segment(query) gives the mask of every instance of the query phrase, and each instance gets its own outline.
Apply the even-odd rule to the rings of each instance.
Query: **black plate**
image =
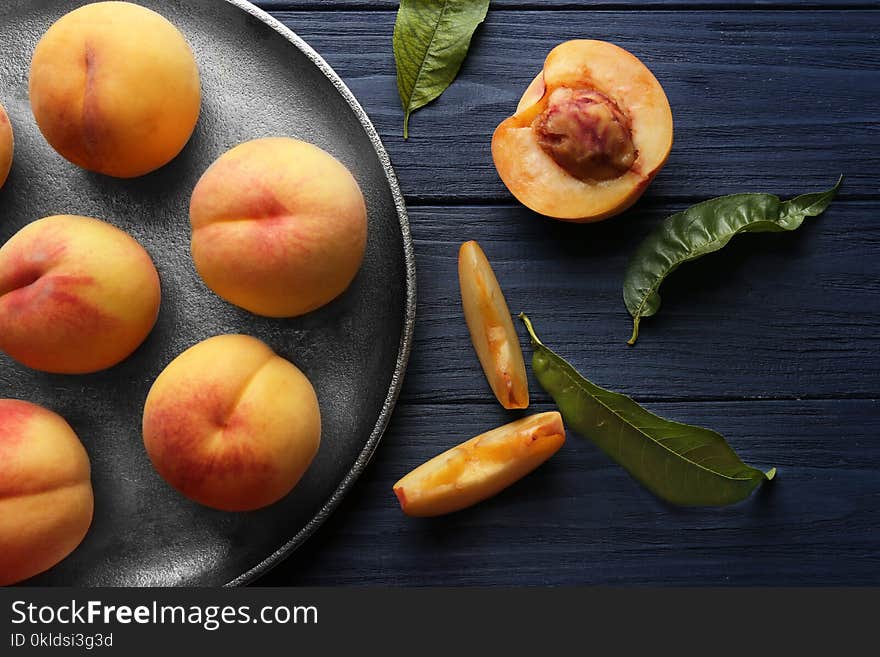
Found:
[[[58,17],[82,4],[82,0],[4,0],[0,5],[0,41],[3,45],[0,94],[15,129],[16,155],[10,179],[0,193],[0,240],[5,241],[27,223],[52,214],[78,214],[105,219],[133,234],[153,256],[162,279],[163,301],[158,324],[144,345],[129,360],[110,370],[89,376],[58,376],[29,371],[0,353],[0,397],[20,398],[44,405],[64,415],[80,436],[91,457],[97,511],[90,532],[75,554],[29,583],[46,585],[215,585],[245,583],[273,566],[301,544],[333,510],[367,463],[382,434],[398,394],[410,346],[415,309],[414,260],[405,209],[388,157],[365,113],[335,73],[312,49],[279,23],[243,0],[142,0],[138,3],[160,12],[182,30],[192,46],[201,69],[204,101],[198,128],[184,152],[168,166],[145,177],[127,182],[89,173],[65,162],[45,142],[34,122],[27,99],[28,62],[38,38]],[[369,236],[364,266],[349,291],[328,306],[302,318],[283,321],[259,318],[225,303],[210,292],[196,274],[189,253],[188,202],[197,179],[215,158],[241,141],[272,135],[294,136],[319,145],[350,168],[362,187],[369,211]],[[232,331],[257,336],[300,367],[315,384],[325,422],[321,448],[311,468],[290,496],[258,512],[234,514],[213,511],[184,499],[156,475],[143,448],[140,425],[143,404],[152,381],[176,355],[204,338]]]

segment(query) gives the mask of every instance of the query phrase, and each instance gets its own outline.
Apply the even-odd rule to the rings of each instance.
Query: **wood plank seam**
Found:
[[[828,0],[813,2],[798,2],[794,0],[790,2],[771,2],[756,4],[743,0],[739,2],[722,1],[718,2],[683,2],[679,0],[648,2],[634,2],[595,2],[587,6],[582,2],[571,2],[563,1],[542,3],[538,2],[518,2],[494,3],[490,11],[597,11],[607,10],[612,11],[639,9],[682,11],[725,10],[760,11],[801,11],[809,9],[832,9],[837,11],[875,10],[880,9],[880,1],[836,3]],[[253,3],[267,11],[313,11],[317,12],[354,11],[388,12],[397,10],[396,2],[379,3],[375,2],[342,2],[279,0],[258,0]]]

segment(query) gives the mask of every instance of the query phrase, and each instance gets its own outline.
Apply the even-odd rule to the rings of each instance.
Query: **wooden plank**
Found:
[[[880,488],[880,402],[874,401],[651,404],[655,412],[720,430],[747,463],[780,468],[777,481],[738,505],[717,509],[680,509],[662,504],[585,439],[571,433],[561,452],[530,476],[493,499],[463,512],[438,519],[414,520],[402,516],[390,487],[408,470],[460,440],[510,419],[497,405],[461,406],[406,405],[399,407],[373,463],[327,524],[295,555],[259,583],[266,585],[488,585],[583,584],[702,585],[880,585],[880,553],[877,548],[880,514],[877,493]],[[534,412],[550,408],[539,404]]]
[[[841,171],[849,176],[844,195],[861,198],[879,192],[875,173],[880,167],[880,130],[875,91],[880,83],[880,12],[710,11],[508,11],[492,13],[477,35],[459,78],[439,100],[412,117],[410,142],[403,142],[391,42],[394,13],[335,12],[331,21],[324,12],[282,12],[276,15],[315,47],[342,75],[368,111],[388,147],[409,201],[424,202],[463,199],[480,202],[512,200],[494,171],[489,144],[494,127],[513,110],[519,96],[554,45],[569,38],[588,37],[611,40],[639,55],[652,69],[666,88],[676,119],[676,144],[669,162],[648,193],[648,198],[703,198],[747,190],[770,190],[785,195],[824,186]]]
[[[535,217],[521,207],[412,207],[411,220],[418,262],[419,305],[415,344],[403,396],[407,401],[481,401],[491,394],[475,358],[461,313],[456,263],[458,246],[466,239],[478,239],[492,262],[513,313],[528,311],[545,341],[597,383],[642,399],[846,397],[877,397],[880,393],[876,364],[880,346],[879,224],[876,220],[876,202],[837,202],[821,217],[811,220],[794,234],[740,235],[723,251],[682,267],[662,286],[663,305],[657,316],[644,320],[638,345],[627,347],[632,322],[623,305],[621,288],[625,267],[638,241],[660,220],[683,206],[656,204],[641,206],[625,217],[593,225],[570,225]],[[540,400],[543,394],[533,380],[532,391]]]
[[[738,8],[754,10],[769,10],[781,8],[789,8],[796,9],[830,7],[841,8],[866,8],[877,7],[880,3],[876,0],[682,0],[592,0],[588,2],[581,0],[492,0],[491,10],[496,11],[516,9],[540,9],[544,10],[577,9],[600,9],[630,7],[673,8],[677,10],[693,8]],[[383,11],[396,10],[400,0],[255,0],[254,4],[269,11],[290,10],[314,10],[335,11],[350,9]]]

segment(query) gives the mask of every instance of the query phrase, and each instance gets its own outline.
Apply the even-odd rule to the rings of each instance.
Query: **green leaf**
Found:
[[[404,139],[408,138],[408,122],[412,112],[435,100],[454,80],[466,56],[474,31],[485,18],[489,7],[489,0],[401,0],[393,33],[393,47],[397,68],[397,84],[404,111]]]
[[[720,197],[703,202],[669,217],[639,245],[627,268],[623,288],[624,302],[634,321],[633,333],[628,343],[634,344],[638,336],[640,319],[657,313],[661,302],[658,290],[664,279],[682,264],[721,249],[738,233],[792,231],[799,227],[805,218],[819,215],[827,208],[837,193],[843,180],[842,175],[835,186],[827,191],[802,195],[785,202],[771,194],[747,193]]]
[[[551,395],[563,416],[566,426],[589,438],[654,494],[672,504],[690,506],[717,506],[730,504],[746,499],[762,482],[772,480],[776,472],[775,467],[765,473],[742,462],[720,434],[711,430],[666,420],[651,413],[626,396],[606,390],[592,383],[580,374],[566,361],[545,346],[538,338],[527,316],[519,314],[530,334],[534,350],[532,364],[538,382]]]

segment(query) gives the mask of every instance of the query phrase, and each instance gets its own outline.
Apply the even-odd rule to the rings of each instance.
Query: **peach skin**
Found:
[[[86,451],[67,422],[55,413],[31,403],[9,399],[0,399],[0,587],[24,580],[47,570],[68,556],[81,543],[91,524],[93,512],[93,493],[90,478],[90,464]]]
[[[536,212],[554,218],[578,223],[597,221],[621,213],[638,199],[666,162],[673,143],[673,120],[668,100],[659,82],[642,62],[626,50],[607,42],[591,40],[573,40],[560,44],[548,54],[543,69],[528,87],[520,100],[515,113],[497,127],[492,140],[493,161],[503,182],[519,201]]]
[[[42,219],[25,226],[0,248],[0,349],[24,365],[42,371],[69,374],[89,373],[111,367],[129,356],[148,336],[157,318],[161,296],[159,278],[151,258],[139,243],[122,230],[97,219],[74,216],[55,216]]]
[[[157,471],[167,482],[185,496],[203,505],[225,511],[249,511],[269,505],[288,495],[311,464],[320,444],[321,420],[317,397],[311,384],[300,370],[257,339],[242,335],[221,335],[206,340],[185,351],[168,365],[155,381],[147,397],[143,418],[143,433],[145,448]]]
[[[0,189],[4,186],[11,168],[14,154],[14,138],[12,126],[4,107],[0,103]]]
[[[135,4],[126,2],[96,2],[72,11],[53,24],[36,46],[31,63],[29,84],[31,107],[38,126],[51,146],[67,160],[85,169],[120,178],[137,177],[158,169],[178,155],[191,137],[200,113],[201,97],[199,72],[191,49],[179,30],[157,13]]]
[[[552,411],[526,417],[480,435],[437,456],[413,470],[394,485],[393,489],[405,514],[416,517],[436,516],[460,510],[493,496],[534,470],[558,451],[565,441],[565,432],[560,413]]]
[[[505,298],[489,262],[477,242],[471,241],[462,244],[459,253],[458,271],[464,313],[474,347],[486,377],[499,403],[506,409],[520,409],[529,407],[529,397],[527,375],[522,351]]]
[[[267,138],[241,144],[220,157],[204,174],[192,194],[190,213],[192,229],[191,248],[195,266],[206,285],[222,298],[253,313],[271,317],[290,317],[305,314],[335,299],[351,284],[363,261],[367,232],[366,206],[360,188],[345,166],[316,146],[290,138]]]

